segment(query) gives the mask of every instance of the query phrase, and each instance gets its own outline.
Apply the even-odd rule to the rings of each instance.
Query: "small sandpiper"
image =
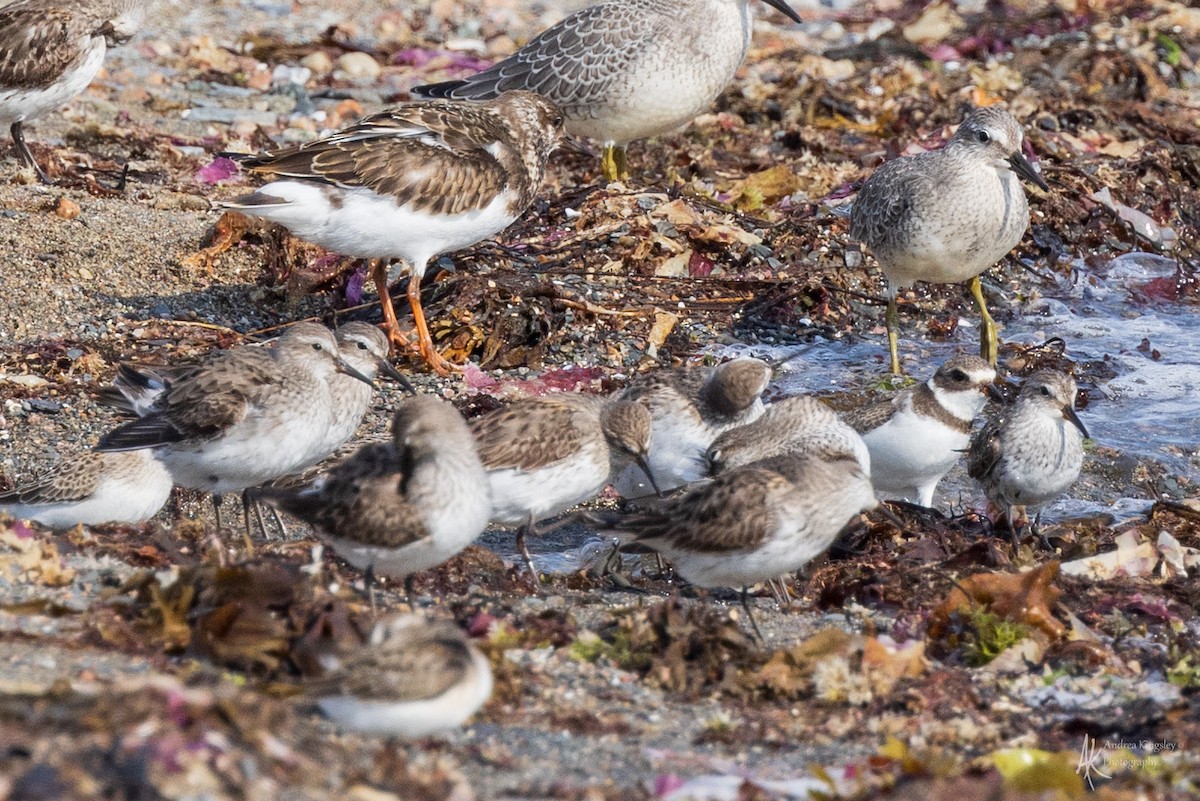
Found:
[[[56,530],[68,529],[80,524],[93,525],[108,523],[141,523],[153,517],[162,507],[170,495],[173,480],[164,465],[149,451],[110,453],[85,451],[67,458],[29,484],[0,494],[0,510],[15,518],[33,520]]]
[[[968,456],[968,474],[981,484],[989,500],[1005,513],[1015,544],[1017,539],[1018,518],[1025,516],[1027,506],[1037,510],[1066,491],[1078,479],[1083,459],[1083,442],[1089,435],[1074,409],[1077,387],[1070,375],[1042,369],[1023,381],[1016,399],[997,413],[972,439]]]
[[[621,399],[639,402],[649,409],[652,420],[651,451],[647,461],[659,488],[665,492],[704,477],[708,473],[704,454],[714,440],[726,431],[745,425],[759,418],[763,412],[762,395],[771,377],[771,369],[766,362],[753,358],[738,358],[711,368],[692,367],[658,371],[638,377],[620,395]],[[653,492],[642,469],[632,464],[620,474],[613,486],[626,498],[643,497]]]
[[[847,455],[854,459],[864,474],[870,477],[873,472],[870,453],[862,438],[825,403],[812,396],[792,396],[767,406],[764,414],[751,424],[729,431],[717,438],[707,451],[705,457],[709,475],[717,475],[732,469],[767,459],[794,453],[831,458]]]
[[[897,392],[890,398],[867,404],[843,414],[843,418],[861,435],[870,452],[872,482],[877,492],[931,508],[936,485],[958,461],[969,445],[972,425],[986,404],[989,390],[996,378],[996,371],[982,358],[969,355],[956,355],[944,362],[927,382]]]
[[[108,48],[125,42],[136,33],[144,16],[146,0],[16,0],[0,6],[0,124],[8,124],[19,160],[35,171],[40,181],[50,184],[50,178],[34,158],[25,141],[22,129],[23,123],[57,109],[84,91],[99,71]]]
[[[388,334],[394,345],[408,345],[408,338],[401,333],[388,292],[388,260],[399,258],[409,268],[408,299],[412,309],[420,354],[433,369],[444,374],[457,368],[435,351],[420,301],[420,284],[428,262],[437,255],[470,246],[501,231],[523,214],[542,186],[547,159],[562,134],[562,115],[550,102],[531,92],[511,92],[485,103],[429,101],[404,104],[370,117],[328,138],[256,156],[231,154],[246,169],[273,179],[258,191],[218,205],[285,225],[294,235],[346,256],[370,260]]]
[[[748,587],[797,570],[827,549],[846,525],[858,515],[878,506],[870,481],[851,451],[821,456],[795,452],[733,468],[708,481],[683,489],[655,510],[626,515],[621,513],[593,514],[607,528],[662,553],[682,577],[700,587],[741,587],[743,606],[761,642],[762,637],[748,605]]]
[[[870,248],[886,276],[888,288],[887,324],[891,371],[899,375],[897,291],[918,281],[956,283],[968,280],[981,312],[981,355],[994,367],[998,348],[995,324],[988,311],[978,276],[1018,245],[1030,223],[1028,203],[1020,178],[1025,178],[1044,190],[1050,188],[1022,153],[1023,130],[1012,114],[993,106],[973,109],[943,149],[891,160],[878,168],[860,189],[851,209],[850,236]]]
[[[338,556],[370,576],[377,573],[404,580],[411,599],[411,578],[415,574],[441,564],[472,543],[486,527],[491,510],[488,479],[475,448],[473,437],[460,413],[451,404],[428,394],[404,400],[396,412],[390,442],[367,445],[305,489],[261,488],[255,494],[308,523],[326,534]]]
[[[656,482],[647,461],[652,443],[652,423],[649,411],[639,403],[601,395],[568,394],[521,400],[470,421],[491,489],[492,503],[491,522],[503,525],[518,525],[516,544],[537,586],[540,580],[526,544],[526,534],[535,533],[535,524],[597,496],[621,470],[633,462],[642,469],[654,488]]]
[[[752,28],[750,0],[609,0],[576,12],[551,27],[506,59],[467,79],[415,87],[414,95],[486,101],[507,90],[530,90],[544,95],[562,109],[568,131],[603,143],[602,173],[608,182],[627,178],[625,148],[630,142],[677,129],[707,109],[733,78],[750,45]],[[801,18],[782,0],[764,0],[768,4],[799,24]]]
[[[321,712],[345,729],[387,736],[418,738],[457,728],[480,709],[492,694],[493,678],[489,663],[461,629],[449,622],[428,620],[416,615],[397,615],[378,622],[363,647],[344,657],[329,656],[323,659],[333,667],[327,676],[313,681],[307,690]]]
[[[192,369],[171,379],[168,387],[154,403],[154,410],[105,434],[96,450],[109,453],[152,448],[178,485],[213,493],[219,523],[220,495],[232,491],[240,491],[309,465],[320,458],[325,432],[334,420],[330,383],[341,372],[371,385],[371,381],[341,359],[333,332],[318,323],[304,322],[291,326],[271,348],[244,346],[208,358]]]

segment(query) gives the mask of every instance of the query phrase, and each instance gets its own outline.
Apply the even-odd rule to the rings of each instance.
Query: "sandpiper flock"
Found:
[[[686,125],[730,85],[750,46],[755,6],[746,0],[609,0],[573,13],[478,75],[415,88],[414,97],[312,141],[232,157],[259,186],[247,195],[213,198],[216,206],[279,224],[297,237],[367,263],[380,300],[382,327],[354,321],[332,329],[313,321],[298,321],[271,343],[240,345],[187,364],[124,364],[102,397],[130,415],[89,449],[63,453],[57,467],[0,495],[0,512],[54,529],[147,521],[166,504],[173,485],[211,493],[219,513],[222,495],[242,492],[244,512],[262,505],[310,525],[337,557],[370,577],[406,580],[453,558],[493,524],[516,528],[516,546],[535,592],[542,578],[525,542],[613,486],[622,501],[573,518],[625,547],[656,551],[685,584],[737,590],[744,604],[755,586],[804,568],[884,499],[934,507],[938,484],[961,460],[1002,522],[995,529],[1020,543],[1026,509],[1037,510],[1070,490],[1084,462],[1087,430],[1075,411],[1077,387],[1070,374],[1044,370],[1027,377],[1011,403],[988,408],[999,375],[997,337],[978,277],[1019,244],[1031,219],[1023,182],[1050,189],[1027,155],[1021,122],[996,105],[969,109],[944,148],[884,162],[863,183],[850,211],[848,234],[872,253],[887,280],[887,350],[891,372],[902,372],[896,292],[914,282],[969,283],[982,317],[980,355],[960,354],[916,368],[920,381],[839,415],[818,396],[772,397],[773,364],[755,357],[655,369],[608,394],[562,393],[519,400],[467,420],[449,400],[415,391],[388,356],[412,351],[414,364],[447,376],[461,369],[436,350],[421,304],[420,282],[431,260],[490,238],[530,212],[564,134],[591,138],[603,147],[602,172],[607,181],[637,181],[625,155],[627,144]],[[493,683],[487,662],[461,630],[444,620],[385,613],[358,652],[330,656],[328,676],[310,688],[315,704],[341,726],[416,737],[462,724],[488,698]],[[28,149],[25,124],[53,112],[84,90],[102,67],[107,49],[133,37],[150,4],[141,0],[15,0],[0,8],[0,121],[8,123],[18,162],[45,183],[51,180]],[[385,377],[403,389],[387,439],[351,440]],[[414,330],[404,331],[391,304],[388,284],[403,270]],[[765,2],[797,24],[802,18],[783,0]],[[250,549],[254,536],[247,518],[242,536]]]

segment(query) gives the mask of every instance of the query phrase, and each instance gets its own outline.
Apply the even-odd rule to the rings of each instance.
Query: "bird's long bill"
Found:
[[[1085,439],[1091,438],[1084,425],[1077,415],[1073,407],[1069,403],[1062,406],[1062,415],[1077,428]]]
[[[362,381],[372,387],[375,387],[373,380],[351,366],[342,359],[338,358],[335,363],[337,372],[347,375]]]
[[[801,17],[783,0],[763,0],[769,5],[782,13],[797,23],[802,23]]]
[[[1050,187],[1021,152],[1016,152],[1011,155],[1008,160],[1013,169],[1019,177],[1023,178],[1033,183],[1046,192]]]
[[[385,358],[379,361],[379,368],[381,373],[400,384],[406,391],[413,395],[417,394],[415,389],[405,376],[401,373]]]
[[[636,463],[647,477],[656,494],[659,498],[663,498],[663,493],[656,481],[644,456],[638,455],[635,458]]]

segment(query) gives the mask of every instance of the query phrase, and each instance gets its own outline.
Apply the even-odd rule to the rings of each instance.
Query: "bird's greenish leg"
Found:
[[[970,290],[976,301],[981,313],[980,346],[981,350],[980,354],[982,358],[986,359],[991,366],[996,366],[998,355],[998,338],[995,323],[988,310],[982,289],[980,277],[976,276],[970,281]]]
[[[615,145],[608,144],[604,146],[602,154],[602,175],[607,182],[611,182],[619,180],[616,154],[617,150]]]
[[[886,324],[890,358],[890,363],[892,374],[901,375],[902,373],[898,356],[898,313],[895,292],[890,290],[886,313]]]

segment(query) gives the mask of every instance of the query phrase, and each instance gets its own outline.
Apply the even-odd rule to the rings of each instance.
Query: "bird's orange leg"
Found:
[[[446,360],[435,348],[431,336],[423,311],[420,298],[420,277],[414,273],[410,275],[407,293],[418,337],[418,349],[421,356],[431,368],[440,375],[447,375],[453,372],[461,372],[462,367]]]
[[[371,261],[372,277],[375,283],[383,314],[383,322],[382,327],[386,334],[393,349],[400,349],[411,350],[412,346],[406,333],[401,331],[395,313],[388,289],[388,266],[385,260],[379,259]]]

